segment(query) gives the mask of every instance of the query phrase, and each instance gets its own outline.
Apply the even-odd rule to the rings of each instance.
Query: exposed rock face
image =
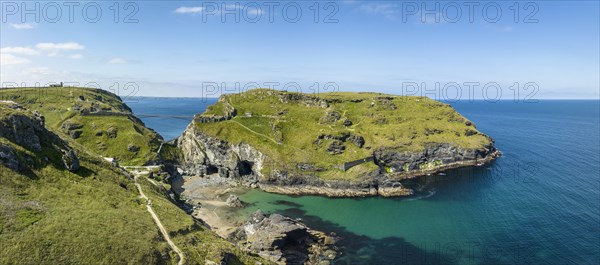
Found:
[[[231,194],[226,201],[226,203],[228,207],[237,208],[243,208],[244,206],[243,202],[241,201],[239,197],[233,194]]]
[[[38,113],[26,111],[26,109],[15,103],[10,104],[2,103],[0,107],[3,116],[0,120],[0,136],[35,153],[39,153],[43,150],[47,150],[62,158],[63,165],[68,170],[74,172],[78,170],[80,166],[78,157],[71,147],[63,140],[55,134],[45,128],[44,118]],[[3,145],[0,151],[3,164],[14,170],[19,170],[19,165],[18,160],[13,149],[9,146]]]
[[[428,145],[426,149],[420,152],[399,152],[392,149],[379,148],[374,153],[375,159],[375,163],[381,166],[390,168],[391,172],[408,172],[416,170],[421,170],[432,169],[437,166],[448,165],[459,163],[467,163],[470,161],[482,160],[490,156],[495,156],[496,151],[495,147],[491,144],[481,149],[465,149],[447,144],[436,143]]]
[[[33,151],[41,151],[42,149],[41,141],[39,135],[47,131],[44,127],[44,121],[39,117],[28,115],[21,110],[3,119],[0,125],[0,137],[3,137],[15,143]]]
[[[204,175],[217,174],[221,177],[235,183],[240,183],[248,186],[258,182],[265,157],[263,154],[247,144],[233,145],[209,136],[201,132],[197,127],[193,121],[176,142],[181,151],[182,156],[179,162],[182,175]]]
[[[265,215],[262,211],[258,210],[249,219],[246,223],[237,230],[232,239],[237,242],[243,248],[256,253],[268,260],[282,264],[328,264],[336,255],[332,245],[335,241],[332,237],[328,236],[321,232],[312,230],[299,221],[277,214],[273,214],[269,216]]]
[[[19,169],[19,162],[17,157],[14,152],[14,149],[10,146],[0,143],[0,162],[5,166],[14,171],[18,171]]]

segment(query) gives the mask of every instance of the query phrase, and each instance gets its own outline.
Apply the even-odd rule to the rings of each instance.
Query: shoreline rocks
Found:
[[[237,195],[231,194],[226,201],[227,206],[233,208],[243,208],[244,206],[244,204]]]
[[[238,244],[242,249],[256,253],[260,256],[270,261],[280,264],[329,264],[336,257],[337,253],[335,246],[335,238],[322,232],[313,230],[309,228],[301,222],[278,214],[272,214],[268,216],[260,210],[253,213],[244,224],[237,229],[230,239]]]

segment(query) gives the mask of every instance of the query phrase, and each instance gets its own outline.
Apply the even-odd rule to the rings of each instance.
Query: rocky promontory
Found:
[[[203,114],[197,116],[172,146],[177,152],[170,156],[182,175],[208,176],[233,186],[241,185],[283,194],[315,194],[333,197],[392,196],[410,195],[414,191],[402,184],[405,179],[434,173],[453,168],[480,165],[489,162],[500,155],[490,137],[478,131],[473,123],[462,116],[450,106],[424,97],[406,97],[372,93],[327,93],[318,95],[259,89],[237,94],[223,96]],[[212,122],[205,117],[222,117]]]

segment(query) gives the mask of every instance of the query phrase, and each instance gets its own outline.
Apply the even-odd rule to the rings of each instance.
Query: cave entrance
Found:
[[[208,165],[206,169],[206,174],[208,175],[217,174],[218,172],[218,168],[216,166],[212,165]]]
[[[253,173],[252,167],[254,163],[249,161],[243,160],[239,162],[238,163],[238,171],[241,177],[242,176],[254,174]]]

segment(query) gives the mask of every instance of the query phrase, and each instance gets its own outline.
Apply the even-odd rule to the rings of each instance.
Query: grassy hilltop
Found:
[[[54,133],[52,129],[60,131],[59,124],[67,117],[73,118],[72,113],[64,108],[74,102],[64,102],[60,96],[58,102],[49,102],[37,97],[28,101],[28,106],[38,106],[40,110],[51,114],[45,129],[40,115],[7,102],[0,102],[0,203],[0,264],[177,264],[178,257],[165,242],[152,218],[146,209],[146,201],[140,198],[133,179],[128,173],[106,161],[64,133]],[[156,186],[142,178],[139,182],[174,243],[185,253],[187,264],[205,264],[205,260],[218,263],[225,259],[231,264],[255,264],[257,259],[241,251],[199,223],[169,200],[165,186],[159,182]],[[62,150],[71,149],[77,153],[79,164],[78,170],[68,171],[61,160]],[[83,96],[110,95],[100,91],[77,89]],[[121,110],[126,110],[126,106],[116,100],[105,103]],[[87,122],[101,124],[89,116]],[[138,125],[129,121],[128,126]]]
[[[478,148],[490,142],[488,137],[478,132],[473,124],[448,105],[425,97],[399,96],[376,93],[362,93],[340,92],[316,94],[305,94],[262,89],[258,89],[238,94],[223,95],[218,102],[197,118],[227,116],[234,108],[236,112],[232,119],[215,122],[196,122],[200,129],[207,134],[234,144],[247,143],[258,149],[277,163],[293,167],[299,164],[312,164],[321,169],[317,174],[324,179],[344,179],[351,180],[378,167],[372,163],[365,163],[350,169],[346,172],[336,169],[336,165],[370,156],[376,148],[392,149],[399,151],[422,151],[428,143],[446,143],[464,148]]]
[[[123,165],[142,165],[156,158],[156,152],[162,140],[157,133],[145,127],[141,121],[131,115],[131,109],[115,94],[98,89],[67,87],[47,87],[45,88],[22,88],[0,89],[0,100],[10,100],[16,102],[33,111],[37,111],[45,117],[47,127],[60,135],[72,138],[78,143],[101,156],[117,158]]]

